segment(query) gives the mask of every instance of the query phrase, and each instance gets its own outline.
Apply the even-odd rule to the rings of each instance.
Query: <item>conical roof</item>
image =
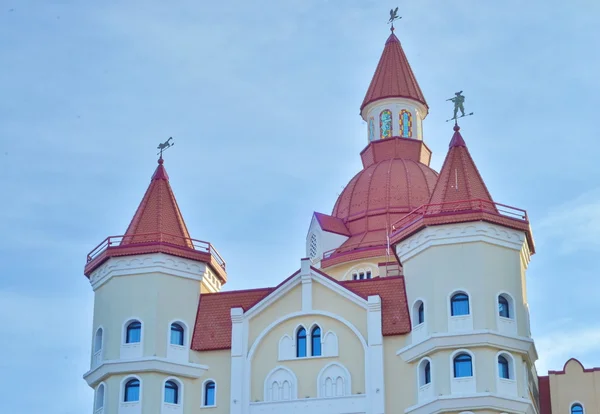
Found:
[[[160,241],[190,247],[190,236],[186,226],[169,182],[169,178],[161,158],[143,198],[123,238],[122,245],[155,241]]]
[[[360,109],[362,110],[366,105],[377,100],[385,98],[396,97],[406,98],[415,100],[427,106],[425,99],[403,50],[400,42],[393,32],[387,40],[381,57]]]
[[[470,154],[463,138],[460,132],[460,128],[457,124],[454,128],[454,134],[451,140],[448,153],[439,174],[436,185],[432,193],[429,204],[450,203],[469,200],[484,200],[489,202],[493,202],[492,198]],[[448,205],[448,209],[455,209],[457,206]]]

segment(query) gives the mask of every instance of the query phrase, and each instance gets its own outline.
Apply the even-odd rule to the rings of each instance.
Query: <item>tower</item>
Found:
[[[200,364],[196,355],[190,350],[200,295],[207,292],[218,292],[227,279],[225,262],[210,243],[191,239],[170,185],[168,176],[161,156],[144,196],[124,235],[108,237],[88,255],[84,273],[88,277],[95,295],[91,368],[83,377],[95,391],[94,413],[138,414],[143,413],[183,413],[182,396],[204,373],[207,367]],[[200,396],[189,393],[186,397],[186,404],[199,404]]]
[[[537,377],[534,366],[537,356],[529,327],[529,315],[525,286],[525,276],[530,257],[535,249],[526,211],[494,202],[478,170],[456,124],[445,160],[429,202],[393,224],[391,242],[404,271],[407,299],[411,315],[412,329],[409,345],[398,354],[401,358],[413,366],[419,382],[417,406],[428,412],[469,411],[482,408],[487,412],[538,412]]]
[[[389,248],[388,237],[391,224],[429,200],[436,183],[437,173],[429,167],[431,152],[424,142],[422,122],[428,114],[428,106],[398,38],[393,31],[386,40],[382,54],[360,108],[362,118],[367,122],[367,145],[360,154],[364,168],[351,179],[337,199],[331,215],[315,212],[306,238],[306,250],[314,265],[321,268],[339,280],[366,279],[379,276],[398,275],[401,271],[393,253]]]

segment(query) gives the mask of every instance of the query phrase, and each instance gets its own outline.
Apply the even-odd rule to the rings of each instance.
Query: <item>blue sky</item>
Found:
[[[597,110],[600,106],[599,2],[591,0],[566,3],[546,0],[491,2],[476,0],[402,2],[310,0],[205,2],[113,1],[101,2],[4,0],[0,5],[0,158],[3,170],[0,215],[0,389],[13,398],[0,398],[0,412],[90,413],[92,393],[80,376],[89,368],[93,293],[82,272],[87,252],[108,235],[123,234],[155,169],[156,144],[173,135],[177,145],[167,153],[165,165],[192,237],[213,242],[228,262],[229,289],[274,285],[298,268],[312,211],[330,212],[340,190],[360,168],[359,152],[366,144],[366,127],[358,111],[389,32],[386,22],[389,7],[401,6],[398,35],[431,109],[425,124],[425,140],[434,153],[432,166],[439,170],[452,134],[447,99],[458,89],[465,90],[467,109],[477,115],[464,120],[461,132],[495,200],[529,210],[538,249],[527,277],[533,334],[540,354],[539,370],[560,369],[567,358],[575,355],[587,366],[600,366],[599,278],[600,228],[600,180]]]

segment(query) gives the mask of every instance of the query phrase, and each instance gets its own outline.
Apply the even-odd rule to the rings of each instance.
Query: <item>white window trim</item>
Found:
[[[122,405],[132,405],[141,403],[143,398],[143,381],[139,376],[135,375],[129,375],[121,380],[120,384],[120,388],[119,403]],[[125,395],[125,387],[128,381],[133,379],[137,379],[140,385],[139,390],[139,401],[127,401],[129,402],[124,401]]]
[[[585,406],[581,401],[577,400],[573,401],[569,404],[569,413],[567,414],[571,414],[573,406],[577,404],[581,405],[581,406],[583,410],[583,414],[587,413],[586,412]]]
[[[323,367],[320,371],[317,378],[317,398],[327,398],[322,395],[323,381],[323,376],[325,372],[329,367],[333,366],[337,366],[343,370],[345,375],[344,382],[344,386],[345,390],[343,395],[344,397],[352,395],[352,381],[350,373],[348,369],[342,364],[338,362],[331,362]],[[335,397],[326,397],[329,398],[337,398]],[[348,390],[348,392],[345,391]]]
[[[94,332],[92,347],[92,354],[95,355],[102,352],[104,347],[104,335],[105,331],[102,325],[99,325],[95,331]],[[96,342],[96,338],[98,331],[102,331],[101,341],[100,348],[97,352],[95,348]]]
[[[292,370],[285,366],[279,365],[274,368],[269,372],[265,378],[263,388],[263,400],[267,402],[273,401],[267,398],[269,394],[269,389],[272,385],[273,380],[270,380],[274,374],[279,370],[287,371],[291,376],[292,383],[290,385],[290,400],[298,400],[298,382],[297,378],[295,374]]]
[[[183,406],[184,390],[184,386],[183,382],[179,379],[171,376],[166,378],[162,383],[162,394],[161,401],[163,405],[172,406]],[[172,381],[176,383],[178,387],[178,401],[176,404],[170,403],[165,402],[165,386],[168,381]]]
[[[311,358],[322,357],[323,355],[323,345],[324,333],[323,329],[318,322],[313,322],[310,326],[309,332],[308,330],[307,333],[307,358]],[[316,326],[320,329],[321,335],[320,341],[321,347],[321,355],[312,355],[312,334],[313,330]]]
[[[142,345],[144,340],[144,325],[143,321],[139,318],[135,317],[131,317],[124,322],[122,326],[122,338],[121,345],[127,346],[136,345]],[[141,324],[140,333],[140,342],[134,343],[128,343],[126,342],[127,338],[127,327],[128,327],[130,323],[135,322],[135,321],[139,322]]]
[[[94,401],[93,412],[95,413],[99,413],[103,412],[105,406],[106,400],[106,394],[107,390],[106,385],[103,381],[96,387],[94,395]],[[97,409],[98,391],[101,388],[99,387],[103,387],[102,403],[102,407]]]
[[[473,352],[467,349],[459,349],[455,351],[450,355],[450,374],[451,380],[459,380],[469,378],[476,379],[476,367],[475,356]],[[465,353],[471,356],[472,372],[472,376],[468,377],[455,377],[454,368],[454,360],[456,356]],[[497,359],[496,364],[497,366]]]
[[[212,378],[207,378],[209,379],[204,380],[202,384],[201,403],[201,407],[208,408],[217,408],[218,384],[216,380]],[[205,400],[206,394],[206,384],[210,382],[212,382],[215,384],[214,399],[214,404],[212,405],[207,405],[205,404],[206,398]]]
[[[411,310],[411,316],[412,326],[414,327],[419,326],[426,323],[427,319],[427,307],[425,299],[419,297],[414,300]],[[420,301],[423,305],[424,311],[424,321],[421,323],[417,323],[418,321],[418,310],[417,305]]]
[[[309,343],[310,336],[309,332],[303,324],[299,324],[294,328],[293,335],[293,355],[295,359],[303,359],[310,358],[310,354]],[[298,344],[297,339],[297,335],[300,328],[304,328],[304,329],[306,333],[306,356],[302,357],[298,357],[298,351],[297,346]]]
[[[448,313],[448,319],[457,318],[464,318],[473,316],[473,308],[472,297],[470,293],[465,289],[459,288],[461,289],[456,289],[449,294],[447,298],[448,308],[447,307]],[[452,315],[452,299],[455,295],[460,293],[468,295],[469,313],[465,315]]]
[[[365,273],[365,281],[366,279],[366,272],[369,271],[371,272],[371,279],[376,277],[375,271],[378,267],[372,263],[367,262],[363,262],[353,266],[350,270],[349,269],[343,277],[343,280],[353,280],[353,273],[360,273],[361,271]],[[359,280],[361,279],[356,279]]]
[[[190,343],[189,338],[189,331],[188,324],[181,319],[175,319],[170,321],[168,325],[167,345],[180,348],[188,348]],[[182,326],[184,330],[183,335],[183,345],[172,344],[170,341],[171,339],[171,325],[176,323]]]
[[[433,368],[433,364],[432,360],[428,357],[423,357],[419,362],[417,366],[417,389],[419,390],[424,387],[432,385],[434,381]],[[430,366],[430,379],[431,379],[430,383],[426,384],[425,383],[421,384],[421,367],[424,366],[425,361],[429,362]],[[423,370],[423,376],[425,375],[424,372],[424,367]],[[424,379],[423,377],[423,381],[424,383]]]
[[[496,355],[495,359],[496,365],[496,378],[500,380],[516,382],[516,372],[515,359],[512,354],[507,351],[499,351]],[[508,379],[500,377],[498,358],[502,356],[506,358],[509,365],[509,377]]]

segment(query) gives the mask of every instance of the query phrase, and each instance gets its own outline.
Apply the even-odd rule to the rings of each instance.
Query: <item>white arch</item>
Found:
[[[471,357],[472,377],[475,378],[476,374],[476,368],[475,357],[474,353],[467,349],[458,349],[453,352],[450,356],[450,368],[451,378],[455,378],[454,375],[454,358],[460,354],[467,354]]]
[[[101,409],[102,408],[104,408],[106,400],[106,386],[104,382],[102,382],[96,387],[95,391],[94,400],[94,412]],[[98,407],[99,400],[101,401],[101,405],[99,406]]]
[[[125,386],[129,381],[133,379],[137,379],[138,380],[140,385],[139,390],[139,398],[138,403],[142,401],[143,395],[143,383],[142,379],[138,376],[133,374],[125,377],[121,380],[120,385],[120,389],[119,400],[120,402],[124,402],[125,392]],[[129,402],[132,403],[137,403],[135,402]]]
[[[167,381],[171,381],[175,382],[178,388],[178,396],[177,405],[183,405],[184,390],[184,386],[183,382],[179,379],[175,377],[168,377],[163,380],[162,385],[162,398],[161,400],[164,405],[165,401],[165,388]]]
[[[508,319],[514,320],[516,323],[516,309],[514,297],[509,293],[505,291],[501,291],[497,293],[496,298],[496,307],[498,306],[499,300],[502,295],[507,301],[509,305],[509,317]],[[497,308],[496,309],[496,313],[498,317],[500,317]]]
[[[278,401],[280,397],[273,397],[273,385],[277,383],[277,390],[283,390],[284,383],[288,381],[290,388],[290,399],[297,399],[297,378],[294,372],[290,369],[284,366],[277,366],[268,373],[264,382],[264,401]]]
[[[508,379],[512,380],[516,380],[515,360],[512,354],[505,350],[497,352],[495,359],[496,358],[495,362],[496,364],[496,377],[500,379],[499,365],[498,360],[500,356],[502,356],[506,358],[509,365],[509,377]]]
[[[418,307],[419,303],[423,303],[424,313],[424,319],[423,323],[425,322],[427,313],[427,307],[424,299],[420,297],[419,297],[415,299],[411,308],[411,317],[412,327],[418,326],[419,325],[418,320]]]
[[[323,336],[322,332],[322,355],[327,357],[331,357],[333,356],[337,357],[339,352],[338,346],[338,338],[334,331],[328,330]]]
[[[469,313],[466,315],[458,315],[461,316],[472,316],[473,314],[473,308],[472,297],[470,293],[465,289],[460,288],[462,289],[456,289],[449,294],[447,298],[448,308],[448,317],[453,317],[452,312],[452,298],[457,294],[462,293],[466,295],[467,295],[468,299],[469,309]]]
[[[420,360],[417,366],[417,389],[428,384],[425,383],[425,364],[429,362],[430,372],[430,383],[432,383],[434,378],[433,373],[433,365],[432,361],[429,357],[425,357]]]
[[[95,332],[93,339],[93,354],[96,354],[97,352],[102,351],[104,342],[104,329],[102,325],[101,325],[99,326],[98,326]],[[98,334],[100,334],[99,348],[97,345],[98,345]]]
[[[353,274],[361,271],[365,272],[365,278],[366,276],[366,272],[369,271],[371,272],[371,278],[375,277],[374,273],[374,269],[377,269],[378,267],[376,264],[368,262],[362,262],[353,266],[346,272],[342,278],[342,280],[353,280]]]
[[[319,373],[317,379],[318,388],[317,389],[317,398],[339,396],[339,389],[337,389],[338,379],[340,376],[343,381],[343,391],[341,396],[351,395],[351,377],[350,373],[346,367],[340,363],[336,362],[331,362],[323,367]],[[331,378],[332,384],[336,384],[337,395],[328,396],[325,391],[326,383]],[[328,376],[328,374],[333,374],[332,376]]]
[[[144,337],[144,324],[141,318],[135,317],[131,317],[124,322],[122,326],[122,339],[121,344],[128,344],[126,343],[127,331],[127,327],[133,322],[139,322],[141,326],[140,327],[140,344],[143,343]]]
[[[206,407],[204,406],[211,407],[216,406],[217,404],[217,391],[218,385],[215,379],[211,378],[207,378],[209,379],[204,380],[202,384],[201,402],[201,406]],[[214,404],[212,405],[207,405],[205,404],[206,400],[206,384],[210,382],[211,382],[215,385],[214,390]]]
[[[183,336],[184,342],[183,346],[188,348],[189,344],[189,331],[188,324],[184,321],[181,319],[172,319],[168,324],[168,332],[167,339],[168,345],[173,345],[177,346],[179,345],[171,344],[170,340],[171,334],[171,328],[172,324],[176,323],[182,326],[184,330],[184,332]]]

